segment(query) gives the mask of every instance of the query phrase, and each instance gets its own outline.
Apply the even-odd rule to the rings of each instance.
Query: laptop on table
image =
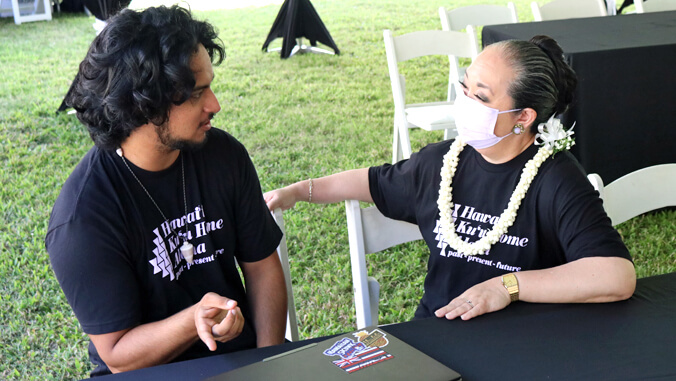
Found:
[[[232,380],[281,379],[304,380],[389,380],[402,379],[452,381],[461,380],[461,376],[456,372],[388,333],[376,327],[369,327],[362,330],[341,335],[317,343],[313,343],[263,360],[259,362],[224,373],[208,379],[209,381]]]

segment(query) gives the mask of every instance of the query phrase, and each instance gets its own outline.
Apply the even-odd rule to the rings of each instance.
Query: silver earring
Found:
[[[518,123],[513,127],[512,131],[515,135],[519,135],[524,132],[524,127],[522,124]]]

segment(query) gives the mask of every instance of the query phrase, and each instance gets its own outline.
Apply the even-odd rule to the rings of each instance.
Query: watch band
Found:
[[[506,274],[502,276],[502,284],[507,290],[510,296],[510,300],[513,302],[519,300],[519,289],[518,280],[514,273],[509,273],[511,274]]]

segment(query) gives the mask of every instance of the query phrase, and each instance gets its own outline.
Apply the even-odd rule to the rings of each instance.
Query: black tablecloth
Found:
[[[478,380],[623,380],[676,379],[676,273],[668,275],[640,280],[637,292],[629,301],[605,304],[570,304],[558,305],[515,303],[503,311],[465,322],[459,321],[446,322],[438,319],[432,319],[382,328],[460,373],[465,381]]]
[[[676,273],[639,279],[636,294],[627,301],[603,304],[546,304],[514,303],[503,310],[467,321],[432,318],[380,327],[460,373],[465,381],[506,379],[513,380],[617,380],[676,379]],[[317,339],[160,366],[108,376],[102,379],[123,380],[200,380],[261,360],[265,358],[324,338]]]
[[[572,151],[588,173],[598,172],[606,184],[634,170],[653,165],[676,162],[676,62],[676,11],[651,13],[488,26],[482,29],[483,46],[506,39],[527,40],[538,34],[548,35],[558,41],[579,79],[575,105],[563,119],[565,125],[569,125],[576,121],[575,129],[576,145]]]

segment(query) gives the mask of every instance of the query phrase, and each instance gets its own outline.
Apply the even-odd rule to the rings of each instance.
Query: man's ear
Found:
[[[530,126],[533,124],[537,117],[537,113],[534,109],[530,108],[525,108],[523,109],[522,109],[519,117],[516,122],[521,124],[529,130],[530,130]]]

